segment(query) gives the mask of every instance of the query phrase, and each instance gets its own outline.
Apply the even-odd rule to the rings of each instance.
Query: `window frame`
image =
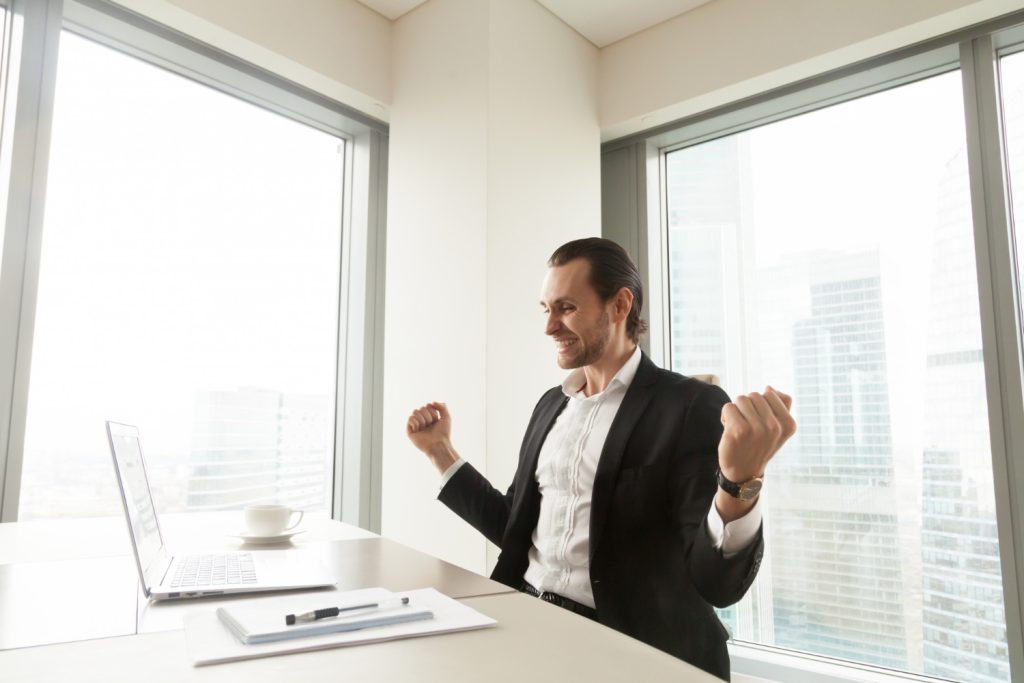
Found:
[[[1019,12],[740,101],[602,145],[602,235],[623,244],[636,261],[648,293],[650,333],[643,348],[661,367],[669,367],[670,332],[667,233],[666,155],[673,151],[958,69],[962,76],[983,346],[1009,661],[1012,680],[1024,677],[1024,464],[1014,462],[1013,453],[1024,453],[1024,398],[1021,296],[1018,286],[999,95],[998,58],[1024,49],[1024,12]],[[748,642],[729,642],[734,674],[800,683],[851,683],[855,681],[935,681],[930,677]]]
[[[0,522],[17,521],[26,422],[30,365],[40,261],[47,164],[60,36],[65,29],[154,65],[345,140],[338,305],[332,493],[331,517],[374,531],[380,531],[381,477],[383,295],[388,125],[322,95],[105,0],[12,0],[11,81],[14,102],[4,110],[4,140],[11,139],[11,149],[0,148],[12,171],[7,181],[10,197],[0,259],[0,502]]]

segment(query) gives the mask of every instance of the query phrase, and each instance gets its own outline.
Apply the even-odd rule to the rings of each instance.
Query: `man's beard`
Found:
[[[603,355],[611,337],[611,332],[609,328],[609,316],[605,310],[597,323],[586,331],[586,336],[578,336],[578,345],[582,346],[582,351],[573,357],[565,359],[567,363],[561,367],[565,369],[574,369],[593,364],[600,360]]]

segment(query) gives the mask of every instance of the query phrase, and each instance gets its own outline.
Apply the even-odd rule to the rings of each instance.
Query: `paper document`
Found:
[[[394,594],[409,597],[408,614],[427,613],[434,617],[348,630],[249,644],[242,641],[212,608],[190,612],[184,619],[186,641],[190,658],[195,666],[200,666],[291,653],[325,649],[494,626],[496,621],[432,589],[428,588]],[[312,611],[326,607],[379,601],[393,595],[382,587],[354,591],[319,592],[308,594],[253,598],[238,602],[227,608],[235,620],[242,622],[250,634],[260,633],[264,624],[277,631],[284,631],[284,618],[286,614]]]
[[[431,611],[410,601],[407,605],[394,604],[390,609],[361,609],[351,614],[321,619],[305,623],[286,625],[285,616],[259,603],[245,603],[218,608],[216,612],[218,617],[243,643],[251,644],[307,637],[337,632],[363,630],[393,624],[434,618]],[[369,589],[328,595],[320,600],[321,606],[342,607],[372,603],[399,603],[397,597],[384,589]],[[340,603],[335,605],[332,600]]]

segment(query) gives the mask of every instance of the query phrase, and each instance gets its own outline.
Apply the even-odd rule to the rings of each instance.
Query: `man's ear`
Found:
[[[614,318],[615,322],[621,322],[627,319],[632,307],[634,299],[632,291],[626,287],[621,287],[613,298],[613,304]]]

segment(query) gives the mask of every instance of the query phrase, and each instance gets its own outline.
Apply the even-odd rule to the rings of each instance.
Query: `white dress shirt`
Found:
[[[613,420],[642,359],[638,348],[614,377],[604,391],[588,397],[583,390],[587,382],[583,369],[573,370],[561,386],[569,401],[557,418],[541,448],[536,473],[541,495],[539,518],[533,534],[528,566],[524,578],[538,590],[556,593],[591,607],[595,606],[589,575],[589,542],[591,499],[598,461]],[[725,525],[713,502],[708,515],[708,533],[716,548],[720,548],[727,557],[746,547],[755,537],[761,522],[759,500],[746,515]],[[465,461],[459,459],[442,475],[442,488]]]

